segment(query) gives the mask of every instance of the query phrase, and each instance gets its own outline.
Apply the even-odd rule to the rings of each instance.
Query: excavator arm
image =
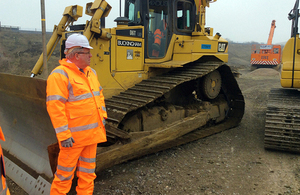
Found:
[[[299,0],[296,0],[294,7],[290,12],[288,15],[288,19],[291,20],[292,20],[292,26],[291,33],[291,37],[296,37],[296,35],[298,32],[298,27],[299,11]]]

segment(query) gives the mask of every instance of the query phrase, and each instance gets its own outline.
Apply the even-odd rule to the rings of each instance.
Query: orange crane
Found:
[[[268,39],[267,44],[253,44],[252,47],[251,60],[250,62],[251,66],[251,70],[255,70],[257,68],[273,68],[277,69],[280,67],[281,61],[281,45],[272,45],[272,41],[274,34],[275,29],[276,27],[275,22],[277,21],[273,20],[272,19],[271,27]]]
[[[268,40],[267,45],[271,45],[272,43],[272,41],[275,29],[276,28],[275,23],[277,21],[273,20],[272,19],[271,27]]]

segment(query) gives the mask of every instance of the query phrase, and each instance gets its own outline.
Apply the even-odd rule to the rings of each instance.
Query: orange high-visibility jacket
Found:
[[[161,40],[163,36],[163,34],[160,29],[156,29],[154,33],[154,43],[158,44],[160,47],[161,43]]]
[[[157,44],[160,48],[161,44],[161,41],[164,35],[160,29],[156,29],[156,31],[154,33],[154,44]],[[152,52],[152,56],[157,57],[159,56],[159,51],[154,48]]]
[[[79,71],[79,70],[75,64],[64,59],[59,61],[60,65],[52,71],[47,80],[47,109],[56,133],[57,138],[60,145],[60,142],[69,138],[72,136],[75,142],[72,147],[80,147],[97,143],[106,142],[105,119],[107,118],[107,114],[104,101],[103,90],[98,80],[96,71],[88,66],[84,70],[85,74]]]
[[[5,166],[3,153],[1,145],[0,146],[0,170],[1,168],[0,173],[1,173],[0,190],[0,195],[10,195],[10,192],[7,186],[6,179]],[[0,139],[4,141],[5,141],[5,138],[1,128],[0,126]]]

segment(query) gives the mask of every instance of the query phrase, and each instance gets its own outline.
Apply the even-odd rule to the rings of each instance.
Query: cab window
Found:
[[[193,29],[192,18],[193,10],[193,6],[191,2],[183,1],[178,1],[177,4],[177,24],[176,26],[178,31],[192,31]]]
[[[125,15],[129,20],[129,24],[140,24],[141,22],[141,4],[140,0],[126,0],[125,11]]]
[[[161,58],[165,56],[166,52],[169,43],[168,41],[169,37],[168,31],[169,27],[168,23],[169,17],[168,0],[163,0],[159,1],[155,0],[149,0],[149,12],[148,33],[148,53],[147,55],[152,58]]]

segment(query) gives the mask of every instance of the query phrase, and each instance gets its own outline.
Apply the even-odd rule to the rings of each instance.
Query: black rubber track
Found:
[[[265,128],[265,133],[264,144],[266,149],[270,149],[286,151],[300,153],[300,104],[299,106],[300,98],[300,92],[296,89],[289,89],[279,88],[277,89],[271,89],[267,106]]]
[[[225,129],[231,128],[239,124],[244,114],[244,98],[230,69],[227,65],[217,62],[214,63],[210,62],[208,63],[193,63],[180,68],[175,69],[165,74],[153,77],[150,78],[139,83],[118,95],[106,100],[106,104],[108,115],[108,123],[117,128],[124,118],[126,114],[145,106],[159,98],[177,86],[183,83],[198,79],[217,69],[220,73],[222,78],[222,90],[225,95],[231,111],[227,115],[226,120],[222,123],[222,127],[218,126],[217,130],[211,130],[212,134]]]

